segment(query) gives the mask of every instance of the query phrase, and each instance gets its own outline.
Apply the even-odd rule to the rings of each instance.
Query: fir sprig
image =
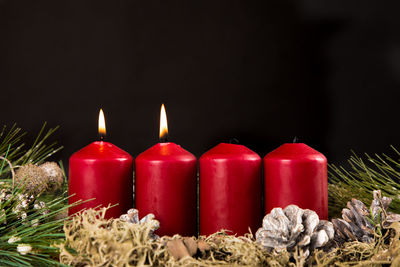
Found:
[[[340,217],[341,210],[351,198],[356,198],[365,203],[371,203],[373,194],[372,193],[373,190],[381,190],[383,194],[393,199],[390,208],[392,212],[400,213],[400,152],[392,146],[391,147],[394,152],[396,159],[386,154],[381,155],[377,154],[373,156],[366,154],[364,158],[358,156],[354,151],[348,162],[349,167],[330,165],[329,178],[330,183],[328,188],[329,190],[329,211],[330,217]]]
[[[62,230],[65,218],[57,219],[58,215],[68,209],[69,205],[59,205],[65,202],[67,197],[61,196],[47,203],[46,208],[50,212],[43,212],[43,209],[34,209],[35,199],[32,199],[24,212],[27,215],[21,217],[16,211],[16,207],[21,204],[21,198],[24,194],[23,186],[16,186],[15,190],[6,186],[3,181],[1,193],[6,192],[10,196],[4,201],[0,201],[0,208],[2,220],[0,227],[0,266],[50,266],[61,265],[58,261],[59,250],[55,245],[62,242],[64,238],[64,234]],[[19,249],[22,245],[30,249],[26,254],[20,252]]]
[[[11,186],[13,173],[11,172],[14,168],[27,164],[40,164],[63,147],[56,147],[56,141],[50,144],[46,144],[47,139],[59,128],[57,127],[46,130],[46,124],[45,122],[31,147],[25,150],[25,144],[22,138],[27,134],[14,124],[9,130],[5,125],[0,131],[0,156],[5,159],[0,161],[0,177],[4,178],[0,183],[0,266],[52,266],[61,265],[58,260],[59,250],[56,244],[62,242],[64,238],[64,234],[62,228],[64,224],[65,218],[59,218],[61,213],[65,214],[69,206],[65,205],[67,198],[66,196],[53,197],[51,201],[47,201],[44,209],[42,206],[37,207],[39,199],[25,195],[24,185],[19,184]],[[22,211],[20,210],[23,205]]]
[[[14,124],[9,130],[5,125],[0,131],[0,156],[6,157],[7,159],[11,161],[13,166],[16,167],[30,163],[35,164],[40,164],[55,153],[62,149],[62,146],[57,146],[57,142],[53,142],[49,144],[45,144],[48,139],[59,127],[50,128],[46,130],[47,123],[44,123],[35,140],[31,147],[25,150],[25,143],[23,142],[23,138],[27,133]],[[2,173],[7,174],[10,170],[9,166],[2,164]]]

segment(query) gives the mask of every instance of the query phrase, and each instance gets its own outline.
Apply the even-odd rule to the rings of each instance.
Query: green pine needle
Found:
[[[55,245],[62,242],[65,237],[62,229],[64,224],[65,218],[58,219],[57,216],[68,209],[69,205],[58,205],[65,202],[67,197],[63,196],[57,197],[47,204],[47,208],[51,211],[45,215],[42,210],[33,209],[33,203],[29,204],[29,208],[26,212],[27,216],[24,220],[17,217],[13,210],[20,202],[18,196],[24,192],[23,187],[16,188],[8,193],[12,194],[9,200],[0,203],[0,211],[5,211],[5,223],[0,224],[0,266],[52,266],[61,265],[58,261],[59,250]],[[26,244],[32,247],[32,251],[24,255],[17,251],[18,244]],[[20,239],[11,243],[8,241],[13,237]],[[32,225],[33,222],[38,222],[37,226]]]
[[[57,146],[57,141],[47,145],[46,142],[51,135],[60,127],[57,127],[46,129],[47,124],[45,121],[33,144],[29,149],[25,149],[25,144],[23,141],[23,137],[28,134],[14,124],[9,130],[5,125],[0,131],[0,156],[6,157],[11,162],[14,167],[18,167],[27,164],[40,164],[60,150],[62,149],[62,146]],[[2,178],[10,172],[10,167],[2,162],[2,171],[0,174]]]
[[[22,203],[19,198],[24,192],[24,186],[18,183],[13,190],[11,186],[11,170],[9,165],[3,160],[0,164],[0,177],[2,178],[0,184],[0,194],[7,193],[10,197],[6,199],[4,197],[0,203],[0,266],[66,266],[58,263],[59,250],[57,244],[63,242],[65,236],[63,232],[63,227],[65,218],[59,218],[61,213],[65,214],[67,210],[70,206],[66,204],[68,197],[64,196],[57,197],[53,196],[47,199],[35,199],[38,201],[45,201],[49,212],[45,214],[42,210],[34,209],[34,201],[30,202],[26,211],[26,219],[21,219],[14,211],[16,206]],[[58,129],[58,127],[46,129],[46,123],[44,123],[33,144],[29,148],[25,149],[25,144],[22,138],[27,134],[15,125],[8,129],[5,125],[0,130],[0,155],[9,160],[15,169],[26,164],[41,164],[51,156],[62,148],[55,142],[48,144],[46,143],[51,135]],[[22,254],[18,252],[17,248],[19,244],[26,244],[32,247],[32,251],[26,254]],[[18,238],[13,242],[9,242],[11,237]]]
[[[329,213],[330,217],[340,217],[341,211],[352,198],[356,198],[369,205],[373,198],[372,190],[381,190],[384,195],[393,199],[389,209],[394,212],[400,213],[400,152],[391,146],[396,159],[385,154],[380,155],[376,154],[372,156],[365,154],[364,158],[357,156],[354,152],[348,161],[348,168],[340,166],[330,165],[329,178],[330,183],[328,187],[329,193]]]

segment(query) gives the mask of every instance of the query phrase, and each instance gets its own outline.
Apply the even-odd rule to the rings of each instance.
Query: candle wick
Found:
[[[231,138],[229,141],[230,144],[239,144],[240,143],[238,139],[234,138]]]
[[[293,143],[298,143],[299,139],[296,135],[293,140]]]
[[[160,137],[159,141],[160,139],[160,143],[167,143],[168,141],[168,136],[169,135],[165,134],[161,137]]]

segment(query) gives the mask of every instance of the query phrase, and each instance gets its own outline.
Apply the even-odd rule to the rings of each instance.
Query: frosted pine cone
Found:
[[[263,226],[256,233],[256,239],[262,246],[272,250],[281,251],[285,249],[292,252],[296,246],[303,249],[304,254],[307,258],[311,251],[317,248],[324,247],[334,236],[334,232],[333,225],[329,221],[321,220],[315,212],[310,210],[304,210],[295,205],[289,205],[283,210],[280,208],[275,208],[263,218]]]
[[[332,220],[335,230],[335,241],[342,243],[349,241],[372,242],[374,238],[375,227],[386,229],[391,223],[400,221],[400,214],[394,214],[387,211],[388,207],[392,200],[391,198],[386,197],[382,197],[380,190],[375,190],[373,193],[374,198],[369,209],[365,205],[364,203],[356,199],[353,199],[347,203],[347,208],[342,210],[342,219],[334,219]]]

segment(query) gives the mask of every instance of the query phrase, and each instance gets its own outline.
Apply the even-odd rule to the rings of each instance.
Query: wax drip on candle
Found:
[[[99,136],[101,141],[103,141],[106,135],[106,129],[104,113],[102,109],[100,109],[99,113],[98,126],[98,130]]]
[[[161,143],[165,143],[168,142],[168,128],[166,112],[164,104],[162,104],[160,114],[160,126],[159,139]]]

